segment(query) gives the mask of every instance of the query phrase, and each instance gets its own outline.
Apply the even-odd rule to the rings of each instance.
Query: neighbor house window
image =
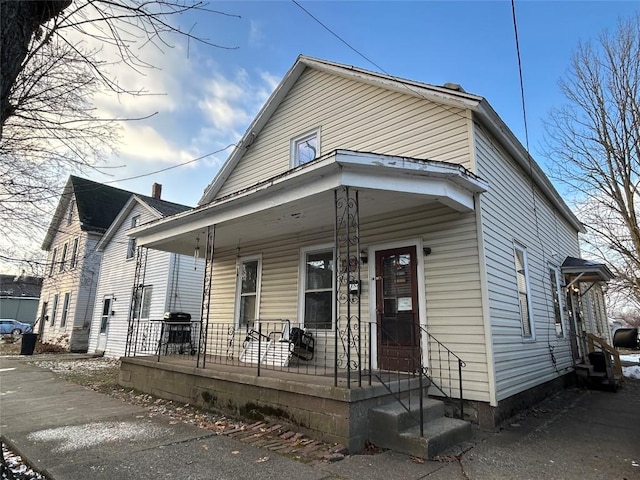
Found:
[[[57,252],[57,248],[54,248],[51,259],[51,262],[49,270],[49,276],[52,276],[53,274],[56,262]]]
[[[134,257],[136,250],[136,239],[134,238],[129,238],[128,242],[127,253],[126,258],[129,259]],[[141,216],[136,216],[131,219],[131,228],[135,228],[139,225],[140,217]]]
[[[302,273],[303,296],[301,300],[302,312],[305,327],[315,329],[331,329],[333,324],[334,292],[334,254],[332,249],[315,249],[302,251]]]
[[[51,316],[51,321],[50,325],[53,327],[55,324],[59,299],[59,295],[55,293],[53,300]]]
[[[64,269],[67,253],[68,248],[68,244],[66,242],[63,247],[60,263],[59,270],[61,273]]]
[[[66,321],[67,319],[70,301],[70,297],[71,293],[67,292],[64,296],[62,311],[60,326],[63,327],[66,325]]]
[[[67,225],[71,225],[72,221],[73,221],[73,213],[74,211],[75,201],[71,201],[69,208],[67,220]]]
[[[557,267],[550,267],[549,271],[550,279],[550,284],[553,303],[556,335],[559,337],[564,337],[564,310],[562,290],[562,286],[560,280],[560,276]]]
[[[75,238],[73,243],[71,259],[70,260],[70,267],[71,269],[75,268],[77,261],[78,249],[79,243],[79,239]]]
[[[149,286],[144,286],[136,290],[134,299],[133,312],[133,319],[149,319],[150,314],[150,310],[152,291],[152,285],[147,285]]]
[[[523,337],[530,339],[534,338],[533,322],[529,284],[529,279],[527,263],[527,253],[525,248],[517,244],[514,245],[517,287],[522,327],[522,333]]]
[[[261,257],[247,257],[239,259],[238,266],[238,275],[236,291],[236,321],[239,326],[245,326],[258,317],[260,280],[261,274]]]
[[[318,157],[320,152],[319,129],[301,135],[291,140],[291,168],[308,163]]]

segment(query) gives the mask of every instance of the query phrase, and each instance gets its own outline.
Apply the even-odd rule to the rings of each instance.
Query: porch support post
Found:
[[[129,307],[127,337],[125,351],[125,356],[135,356],[137,352],[137,344],[139,325],[140,320],[139,315],[140,303],[142,299],[141,296],[145,282],[146,268],[148,248],[143,246],[138,246],[136,250],[136,260],[131,300]]]
[[[336,345],[335,352],[334,383],[337,387],[338,368],[346,368],[347,387],[350,388],[352,370],[357,370],[358,376],[358,386],[361,386],[362,375],[361,352],[361,331],[360,327],[361,309],[361,268],[359,255],[360,245],[358,192],[345,186],[334,191],[335,207],[335,240],[336,296],[335,319],[335,337]]]
[[[210,308],[210,301],[212,285],[213,271],[213,263],[215,240],[215,225],[207,226],[206,237],[205,253],[204,257],[205,261],[205,268],[203,282],[199,335],[197,358],[197,367],[200,367],[200,361],[202,358],[202,368],[205,368],[208,336],[208,332]]]

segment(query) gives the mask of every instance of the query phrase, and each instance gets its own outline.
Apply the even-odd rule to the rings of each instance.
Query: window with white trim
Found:
[[[59,299],[59,294],[55,294],[53,298],[52,310],[51,315],[51,320],[50,325],[52,328],[55,324]]]
[[[556,336],[559,337],[564,337],[564,313],[565,311],[563,299],[564,299],[560,273],[558,268],[554,266],[549,267],[550,285],[553,304]]]
[[[301,306],[301,314],[305,328],[318,329],[331,329],[333,325],[333,314],[335,301],[334,290],[334,254],[332,248],[317,249],[303,249],[301,257],[301,265],[302,285],[300,302]]]
[[[49,270],[49,276],[52,276],[53,274],[56,262],[57,252],[57,248],[54,248],[53,251],[51,259],[51,262]]]
[[[133,313],[133,319],[149,319],[150,314],[150,310],[152,291],[152,285],[147,285],[140,288],[136,289],[134,298]]]
[[[70,302],[70,297],[71,293],[67,292],[64,296],[62,311],[60,326],[64,327],[66,324]]]
[[[533,316],[530,291],[526,249],[518,244],[514,244],[515,267],[516,273],[517,288],[522,328],[522,337],[529,339],[535,339],[535,334],[533,327]]]
[[[130,259],[134,257],[136,252],[136,240],[134,237],[130,237],[128,241],[126,259]],[[131,218],[131,228],[135,228],[139,225],[140,217],[139,215]]]
[[[66,259],[68,248],[68,243],[64,243],[63,247],[60,264],[59,269],[60,272],[64,271],[64,270]]]
[[[296,137],[291,140],[290,164],[291,168],[294,168],[312,161],[318,157],[320,153],[320,129],[316,129],[312,131]]]
[[[72,250],[72,255],[70,261],[70,269],[76,268],[77,260],[79,243],[79,239],[76,237],[74,240]]]
[[[261,256],[253,257],[246,257],[238,259],[237,272],[236,301],[236,324],[239,326],[247,326],[249,323],[258,318],[259,306],[259,295],[261,276]]]

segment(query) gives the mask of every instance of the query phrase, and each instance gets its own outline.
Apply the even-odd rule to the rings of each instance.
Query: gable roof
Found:
[[[305,69],[311,68],[383,88],[398,91],[405,94],[472,111],[477,120],[488,128],[525,172],[530,172],[535,183],[569,222],[578,231],[584,232],[584,227],[564,201],[548,178],[516,137],[483,97],[465,92],[459,87],[452,84],[447,86],[436,86],[366,70],[320,59],[300,55],[262,108],[215,177],[205,190],[197,205],[205,205],[213,200],[244,155],[246,151],[260,133],[280,104],[285,98]]]
[[[158,219],[164,218],[176,214],[192,209],[191,207],[146,196],[137,194],[132,194],[128,200],[118,213],[105,233],[96,246],[97,251],[103,251],[112,238],[124,221],[127,216],[137,204],[141,205],[147,209],[153,215]]]
[[[102,234],[107,230],[120,210],[131,196],[132,192],[71,175],[66,184],[42,245],[42,250],[49,250],[59,226],[71,201],[75,200],[78,217],[82,231],[91,232]]]

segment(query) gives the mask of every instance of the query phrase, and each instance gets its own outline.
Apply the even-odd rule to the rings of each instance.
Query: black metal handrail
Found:
[[[467,364],[457,355],[427,331],[425,327],[421,325],[419,330],[428,337],[429,343],[427,350],[428,352],[429,366],[432,366],[435,360],[434,355],[434,349],[430,348],[432,343],[437,346],[437,357],[439,368],[439,374],[437,377],[433,373],[425,373],[435,387],[448,399],[453,399],[453,387],[454,379],[452,375],[451,363],[457,363],[458,377],[459,398],[460,418],[464,420],[464,404],[463,389],[462,370]],[[444,376],[442,367],[444,354],[446,356],[445,361],[448,367],[446,376]],[[444,379],[448,385],[448,389],[446,388]],[[431,368],[432,372],[435,370]]]

